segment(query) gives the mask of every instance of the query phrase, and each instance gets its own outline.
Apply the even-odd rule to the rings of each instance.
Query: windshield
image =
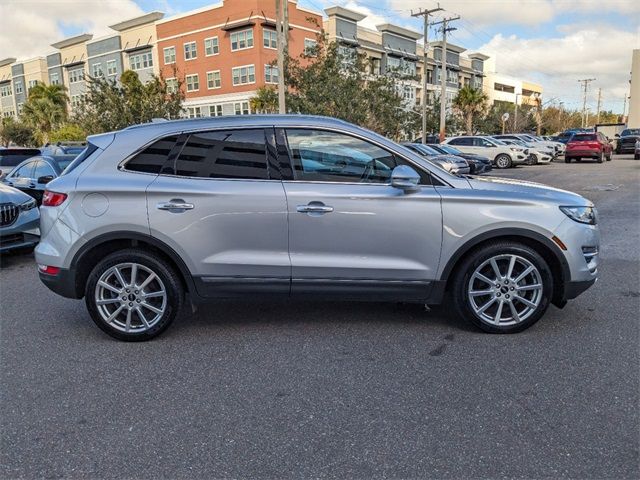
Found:
[[[640,135],[640,129],[626,129],[622,132],[621,136],[632,136]]]
[[[441,144],[436,147],[438,148],[449,154],[456,155],[460,155],[462,152],[451,146],[445,144]]]
[[[412,147],[416,150],[424,155],[431,156],[440,154],[440,152],[439,152],[433,148],[423,144],[412,144]]]

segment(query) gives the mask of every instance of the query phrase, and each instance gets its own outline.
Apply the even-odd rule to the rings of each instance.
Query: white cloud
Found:
[[[632,48],[638,48],[640,29],[635,32],[621,30],[614,25],[600,24],[574,24],[559,26],[558,31],[559,35],[554,38],[521,38],[515,35],[508,36],[496,35],[478,50],[495,56],[497,63],[497,72],[539,82],[543,85],[546,98],[558,97],[573,109],[579,106],[582,98],[577,80],[585,78],[596,78],[591,87],[590,104],[594,103],[597,89],[602,87],[602,94],[608,108],[621,108],[622,98],[628,90],[628,85]]]
[[[505,24],[515,24],[529,26],[535,26],[552,20],[561,14],[572,13],[580,15],[587,14],[603,14],[611,12],[615,12],[626,15],[640,14],[640,0],[529,0],[525,2],[517,0],[440,0],[439,5],[446,10],[447,14],[459,14],[467,21],[481,26]],[[424,0],[387,0],[388,6],[404,16],[408,16],[411,10],[418,10],[426,7]],[[436,2],[432,2],[429,7],[433,6]]]
[[[63,28],[72,28],[80,33],[94,33],[94,38],[109,33],[115,33],[107,26],[123,20],[134,17],[143,13],[142,9],[132,0],[51,0],[47,1],[37,0],[21,0],[17,1],[0,1],[0,59],[12,56],[22,60],[36,56],[43,56],[52,51],[50,44],[65,38]]]

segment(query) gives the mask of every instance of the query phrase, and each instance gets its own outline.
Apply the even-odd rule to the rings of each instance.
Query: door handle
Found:
[[[178,199],[173,199],[168,202],[162,202],[157,204],[156,208],[160,210],[173,211],[182,211],[194,209],[194,204],[185,202],[184,200]]]
[[[333,212],[334,208],[333,207],[324,205],[322,202],[311,202],[306,205],[298,205],[296,209],[298,213],[319,214],[323,214]]]

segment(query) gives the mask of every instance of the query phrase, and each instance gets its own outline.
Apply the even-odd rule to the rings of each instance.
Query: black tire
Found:
[[[100,329],[116,339],[127,341],[144,341],[149,340],[159,335],[168,328],[180,309],[184,294],[181,280],[173,268],[164,260],[156,254],[132,248],[115,252],[107,256],[94,267],[87,281],[85,292],[85,303],[93,320]],[[102,317],[98,308],[96,296],[96,287],[101,276],[114,266],[133,262],[149,269],[159,278],[166,292],[166,302],[161,316],[147,329],[136,332],[126,332],[117,328]],[[122,313],[126,315],[126,306]]]
[[[545,313],[551,301],[553,289],[553,279],[550,268],[542,256],[529,246],[515,242],[507,241],[499,241],[499,242],[479,247],[466,256],[455,271],[451,288],[451,295],[454,311],[461,318],[466,319],[484,332],[504,334],[520,332],[528,328],[538,321]],[[496,325],[488,322],[475,312],[469,299],[468,290],[473,272],[486,261],[497,255],[516,255],[525,259],[536,268],[541,278],[542,287],[537,308],[531,312],[525,320],[511,325]],[[505,269],[504,265],[501,270]]]
[[[565,160],[564,158],[565,163],[569,164],[570,163],[571,163],[572,158],[570,157],[565,156]]]
[[[604,159],[604,155],[603,152],[600,152],[596,160],[598,164],[599,163],[603,163]]]
[[[606,161],[611,161],[612,159],[612,153],[608,153],[610,154],[606,155]]]
[[[634,154],[634,158],[635,160],[639,160],[640,158],[640,154],[636,154],[638,153]]]
[[[527,160],[527,164],[530,165],[537,165],[538,163],[538,159],[536,155],[535,154],[531,154],[529,159]]]
[[[496,156],[495,161],[496,168],[501,169],[511,168],[514,165],[510,156],[506,154],[500,154]]]

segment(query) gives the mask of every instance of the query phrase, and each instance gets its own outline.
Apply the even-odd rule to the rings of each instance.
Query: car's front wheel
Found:
[[[541,255],[529,246],[513,242],[501,242],[485,246],[472,252],[463,262],[457,270],[452,284],[452,295],[454,307],[459,316],[468,320],[481,329],[490,333],[516,333],[529,327],[539,320],[548,308],[553,290],[553,280],[549,266]]]
[[[495,163],[497,168],[502,169],[510,168],[512,165],[512,161],[510,156],[506,154],[499,154],[495,159]]]
[[[181,281],[171,266],[160,257],[154,254],[135,249],[129,249],[110,254],[95,266],[88,279],[85,292],[85,301],[92,318],[98,327],[111,336],[124,341],[139,341],[148,340],[162,333],[174,319],[181,305],[183,293]]]

